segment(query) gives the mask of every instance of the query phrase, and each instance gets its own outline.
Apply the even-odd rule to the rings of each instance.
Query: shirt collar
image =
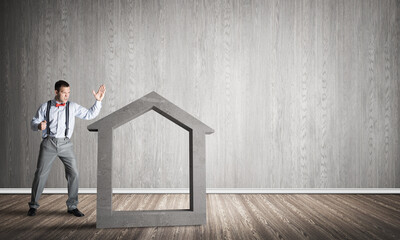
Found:
[[[52,101],[52,105],[54,105],[55,107],[56,103],[61,104],[61,102],[59,102],[54,98]],[[68,101],[67,100],[67,102],[68,102]]]

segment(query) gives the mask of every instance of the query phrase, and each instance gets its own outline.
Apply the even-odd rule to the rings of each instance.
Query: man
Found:
[[[70,140],[74,129],[75,117],[88,120],[95,118],[99,114],[101,107],[101,102],[105,95],[106,89],[104,85],[101,85],[97,93],[93,92],[96,102],[89,110],[76,103],[68,101],[70,93],[70,89],[69,84],[65,81],[61,80],[55,83],[55,98],[41,105],[37,111],[31,122],[32,130],[36,131],[41,130],[43,139],[40,146],[40,150],[38,158],[37,167],[32,185],[31,200],[29,207],[28,216],[34,216],[39,206],[38,201],[42,193],[53,162],[58,156],[63,163],[65,168],[65,172],[68,183],[68,189],[67,212],[77,217],[81,217],[85,215],[77,209],[78,199],[78,172],[76,160],[73,150],[73,146]]]

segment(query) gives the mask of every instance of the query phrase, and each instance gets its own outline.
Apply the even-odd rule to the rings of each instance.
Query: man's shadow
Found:
[[[18,220],[21,220],[22,218],[26,218],[26,220],[30,220],[41,219],[44,217],[46,218],[55,216],[56,217],[63,217],[68,216],[72,218],[70,219],[74,219],[74,217],[69,214],[65,211],[59,210],[55,211],[50,210],[42,209],[35,215],[37,216],[27,216],[28,211],[25,209],[17,209],[8,208],[0,210],[3,219],[14,219],[18,218]],[[85,223],[79,224],[79,229],[96,229],[96,223],[94,222],[89,222]],[[67,224],[63,225],[64,230],[65,229],[73,229],[77,228],[77,225],[73,224]],[[54,229],[54,226],[48,226],[49,229]],[[47,228],[47,226],[40,226],[40,228],[44,228],[43,229]],[[18,229],[24,230],[19,227],[23,227],[24,226],[19,226]]]

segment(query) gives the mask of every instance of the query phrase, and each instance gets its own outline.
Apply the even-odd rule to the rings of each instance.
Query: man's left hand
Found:
[[[102,101],[102,99],[103,99],[105,95],[106,89],[105,85],[103,85],[105,84],[101,85],[97,93],[95,93],[94,89],[92,92],[97,101]]]

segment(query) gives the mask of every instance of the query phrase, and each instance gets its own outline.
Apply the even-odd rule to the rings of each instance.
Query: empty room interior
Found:
[[[0,125],[0,239],[304,239],[400,239],[400,0],[388,0],[108,0],[70,1],[66,0],[2,0],[0,4],[0,100],[1,104]]]

